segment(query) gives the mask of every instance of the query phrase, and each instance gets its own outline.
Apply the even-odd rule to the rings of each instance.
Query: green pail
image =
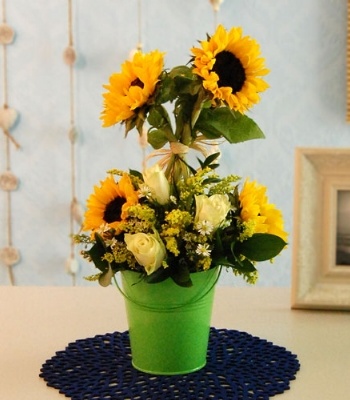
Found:
[[[121,275],[129,328],[132,362],[134,368],[147,373],[161,375],[172,375],[190,373],[198,370],[205,366],[214,293],[214,288],[219,275],[219,268],[191,274],[193,286],[188,288],[181,287],[175,284],[170,278],[160,283],[151,284],[140,281],[140,274],[132,271],[123,271]]]

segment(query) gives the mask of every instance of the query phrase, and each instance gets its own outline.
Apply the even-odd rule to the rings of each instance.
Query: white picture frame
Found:
[[[294,205],[292,278],[291,291],[291,308],[300,309],[350,310],[350,266],[346,256],[344,264],[337,264],[337,255],[340,249],[339,236],[344,234],[344,228],[347,232],[350,227],[350,209],[348,203],[350,196],[350,149],[320,148],[295,148],[295,180]]]

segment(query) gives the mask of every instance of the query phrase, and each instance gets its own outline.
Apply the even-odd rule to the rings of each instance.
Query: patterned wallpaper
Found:
[[[271,72],[267,78],[271,88],[261,96],[263,101],[250,112],[266,133],[267,139],[224,147],[221,162],[221,173],[235,173],[255,179],[269,187],[269,198],[284,212],[287,230],[291,233],[289,248],[272,263],[261,265],[259,285],[289,286],[291,278],[293,231],[294,151],[296,147],[350,147],[350,127],[345,121],[346,99],[346,0],[225,0],[216,19],[227,27],[241,25],[245,33],[258,39]],[[16,30],[16,38],[7,51],[9,101],[21,114],[12,134],[21,145],[21,149],[11,148],[12,171],[19,177],[20,185],[12,196],[13,243],[20,249],[21,259],[13,268],[16,285],[72,285],[72,279],[65,271],[65,263],[70,251],[69,226],[69,211],[71,196],[70,144],[67,135],[70,96],[68,68],[61,59],[68,42],[67,2],[62,0],[38,1],[12,0],[7,2],[6,12],[7,22]],[[140,168],[142,155],[135,132],[125,141],[121,127],[102,129],[99,119],[102,85],[136,46],[138,39],[138,0],[73,0],[73,31],[78,58],[74,67],[75,121],[79,134],[76,149],[77,195],[83,204],[94,184],[103,178],[108,168]],[[191,46],[214,30],[214,15],[209,0],[143,0],[141,26],[143,49],[147,51],[156,48],[167,52],[166,62],[169,67],[188,61]],[[4,193],[0,191],[0,248],[6,245],[6,205]],[[95,270],[81,260],[76,285],[92,285],[82,278]],[[227,285],[243,285],[228,272],[223,274],[220,283]],[[0,171],[4,171],[5,138],[0,131]],[[10,285],[7,269],[0,264],[0,285]]]

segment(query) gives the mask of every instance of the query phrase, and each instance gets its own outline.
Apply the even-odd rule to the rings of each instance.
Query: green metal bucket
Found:
[[[140,281],[140,274],[132,271],[125,271],[121,272],[123,291],[129,328],[132,362],[136,369],[147,373],[159,375],[171,375],[184,374],[196,371],[205,366],[215,285],[219,276],[219,267],[211,270],[190,274],[194,285],[189,288],[180,287],[170,279],[154,284],[150,284]]]

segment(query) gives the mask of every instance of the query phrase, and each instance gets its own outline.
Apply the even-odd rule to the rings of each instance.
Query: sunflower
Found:
[[[100,117],[103,121],[103,126],[107,127],[126,120],[135,115],[137,109],[145,105],[153,93],[163,68],[163,53],[156,50],[149,53],[136,52],[132,60],[123,62],[121,72],[112,74],[109,79],[109,84],[102,86],[108,91],[103,94],[104,102],[104,108]]]
[[[112,228],[118,230],[121,223],[127,216],[127,211],[129,207],[138,203],[138,193],[135,191],[130,178],[127,174],[124,174],[117,184],[112,177],[107,177],[104,181],[100,181],[101,187],[95,186],[93,195],[92,193],[87,201],[87,209],[85,216],[83,227],[85,231],[89,230],[93,231],[107,225]]]
[[[233,27],[228,33],[222,25],[219,25],[213,36],[209,37],[207,41],[201,41],[201,48],[192,48],[194,68],[193,72],[203,78],[203,86],[213,94],[213,99],[217,99],[225,102],[232,109],[243,113],[252,106],[260,101],[259,93],[265,90],[270,86],[260,77],[265,75],[270,71],[264,67],[264,59],[260,57],[260,49],[259,45],[255,40],[248,36],[242,37],[242,29],[238,27]]]
[[[284,223],[281,211],[277,209],[274,204],[268,203],[268,199],[266,195],[266,187],[254,182],[246,181],[240,194],[239,197],[241,208],[240,216],[243,222],[247,224],[252,224],[253,228],[253,233],[266,233],[273,234],[280,237],[286,242],[288,234],[284,230]]]

